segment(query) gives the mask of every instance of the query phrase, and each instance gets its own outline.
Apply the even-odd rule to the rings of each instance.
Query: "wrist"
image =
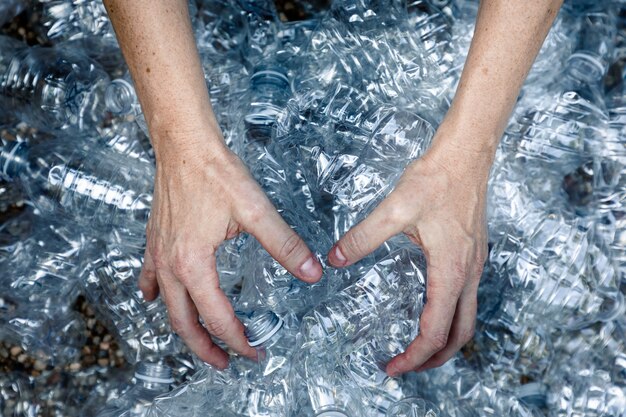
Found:
[[[167,170],[172,168],[178,171],[199,169],[204,166],[212,166],[226,162],[235,157],[225,144],[219,130],[205,128],[201,130],[175,130],[163,129],[152,135],[152,140],[157,168]]]
[[[429,163],[435,169],[444,170],[461,182],[486,183],[494,160],[498,141],[482,132],[465,126],[452,123],[447,118],[439,127],[433,139],[432,145],[422,159]]]
[[[435,137],[433,141],[433,146],[440,146],[452,152],[463,152],[474,156],[489,165],[493,159],[503,132],[498,126],[491,122],[487,123],[482,122],[478,119],[471,116],[476,110],[470,111],[466,109],[462,111],[458,111],[454,108],[450,108],[446,116],[437,130]]]

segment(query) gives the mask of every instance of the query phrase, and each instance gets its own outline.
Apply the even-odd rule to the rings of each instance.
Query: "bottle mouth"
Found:
[[[252,142],[268,142],[271,140],[276,123],[276,118],[263,114],[254,114],[245,116],[244,121],[246,132],[246,138]]]
[[[172,370],[169,366],[159,363],[144,362],[138,364],[134,375],[136,379],[151,383],[170,384],[174,382],[172,375]]]
[[[117,79],[112,81],[105,91],[105,104],[107,109],[112,113],[116,115],[125,115],[131,113],[136,102],[136,99],[134,87],[127,81],[123,79]]]
[[[594,81],[602,79],[606,73],[606,69],[601,60],[585,52],[577,52],[570,56],[567,61],[567,66],[571,74],[578,79],[586,81]],[[572,62],[578,62],[581,68],[577,68]]]
[[[249,322],[245,323],[246,328],[245,331],[249,346],[256,347],[266,342],[270,339],[283,327],[284,323],[283,319],[271,311],[268,311],[259,313],[254,312]]]

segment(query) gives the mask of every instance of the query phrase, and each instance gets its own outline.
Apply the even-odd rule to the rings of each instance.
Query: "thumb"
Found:
[[[242,224],[246,230],[254,236],[273,258],[289,271],[293,275],[303,281],[310,283],[318,282],[323,272],[320,263],[297,233],[289,226],[270,203],[266,209],[260,210],[257,215],[248,216]]]
[[[367,217],[361,222],[349,230],[331,249],[328,255],[329,263],[336,267],[344,267],[355,263],[375,250],[383,243],[391,237],[403,231],[407,222],[404,209],[392,193]]]

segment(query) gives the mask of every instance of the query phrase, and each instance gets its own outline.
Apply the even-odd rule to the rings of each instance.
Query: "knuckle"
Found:
[[[343,240],[343,244],[342,251],[348,255],[356,255],[361,254],[366,252],[367,244],[366,245],[367,239],[366,233],[359,227],[356,227],[348,232],[345,236]]]
[[[297,257],[305,252],[305,247],[303,242],[296,233],[292,233],[283,243],[279,252],[279,259],[289,259]]]
[[[457,295],[461,294],[461,293],[465,286],[467,280],[468,274],[468,269],[466,263],[462,261],[458,260],[452,263],[451,270],[451,282],[452,286],[451,290]]]
[[[190,258],[187,256],[178,254],[180,255],[175,255],[171,265],[171,269],[174,275],[184,284],[188,283],[191,278],[192,274],[192,264]]]
[[[178,317],[171,315],[170,316],[170,326],[173,332],[175,333],[182,338],[185,339],[188,335],[189,334],[187,325],[186,325],[185,321]]]
[[[228,327],[227,321],[217,318],[210,318],[205,321],[205,325],[211,334],[216,337],[221,338],[227,334],[229,326]]]
[[[244,213],[244,218],[246,222],[250,224],[254,224],[258,223],[262,221],[266,215],[267,209],[266,205],[262,203],[256,202],[257,203],[252,203],[247,206]]]
[[[150,253],[151,253],[152,262],[156,270],[161,270],[165,268],[166,264],[165,258],[162,250],[158,248],[154,248]],[[145,263],[144,266],[145,268]]]
[[[448,333],[438,331],[431,334],[426,334],[426,339],[433,351],[437,352],[441,350],[446,347],[448,340]]]
[[[385,207],[385,213],[383,221],[389,223],[398,225],[403,226],[407,225],[411,220],[409,212],[407,209],[407,204],[399,195],[395,195],[392,193],[388,198],[388,202]]]

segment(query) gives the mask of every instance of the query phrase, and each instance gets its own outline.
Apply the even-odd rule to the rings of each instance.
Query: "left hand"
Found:
[[[392,376],[413,370],[420,371],[442,365],[473,337],[477,307],[477,290],[487,252],[487,233],[485,212],[487,181],[493,157],[492,150],[472,150],[458,145],[473,140],[466,129],[451,128],[442,124],[434,138],[433,145],[425,155],[408,166],[394,190],[367,218],[347,232],[328,253],[329,261],[333,266],[342,267],[355,263],[374,250],[393,235],[403,232],[416,244],[422,247],[426,256],[428,273],[427,302],[420,320],[420,334],[408,347],[405,352],[391,359],[385,371]]]

